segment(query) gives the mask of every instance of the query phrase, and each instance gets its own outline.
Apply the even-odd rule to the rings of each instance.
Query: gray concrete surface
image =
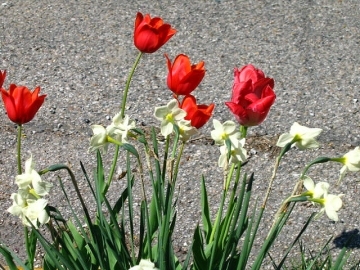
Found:
[[[317,156],[340,156],[360,144],[360,60],[360,3],[356,0],[333,0],[265,1],[255,0],[227,1],[217,0],[187,1],[61,0],[57,1],[13,0],[0,0],[0,69],[8,72],[5,88],[10,83],[25,85],[32,89],[39,85],[48,96],[43,107],[33,121],[24,126],[23,154],[25,160],[31,152],[39,170],[57,162],[70,164],[78,177],[82,190],[88,195],[79,164],[80,159],[90,170],[94,165],[94,155],[87,152],[92,124],[108,124],[110,119],[119,109],[127,75],[137,54],[137,50],[133,45],[133,25],[137,11],[161,17],[179,31],[159,52],[143,57],[133,80],[128,100],[127,113],[144,126],[159,125],[152,115],[155,106],[164,105],[171,99],[171,93],[166,86],[167,71],[164,52],[172,59],[178,54],[186,53],[194,63],[204,60],[207,71],[205,79],[194,93],[202,103],[215,102],[214,118],[224,121],[233,118],[224,103],[230,99],[234,68],[251,63],[264,71],[267,76],[274,78],[277,99],[268,117],[261,126],[250,129],[249,134],[253,142],[247,146],[254,153],[245,169],[248,173],[254,170],[256,179],[253,196],[263,199],[275,158],[269,145],[282,133],[287,132],[294,121],[310,127],[320,127],[324,130],[319,139],[321,145],[320,149],[306,152],[293,151],[287,155],[277,177],[257,246],[266,235],[272,219],[281,201],[291,190],[304,165]],[[186,161],[180,171],[178,213],[179,219],[176,229],[174,243],[179,254],[187,250],[195,225],[201,219],[199,191],[201,173],[205,175],[214,212],[218,207],[223,173],[217,168],[218,148],[199,141],[186,147],[184,155]],[[349,173],[341,186],[333,189],[334,193],[344,193],[344,207],[339,213],[341,221],[334,223],[325,217],[313,223],[303,238],[305,245],[312,252],[316,252],[332,235],[331,252],[335,257],[343,245],[344,236],[353,234],[354,239],[352,261],[360,261],[359,174]],[[10,194],[15,191],[14,178],[16,174],[15,158],[16,128],[8,119],[2,106],[0,106],[0,197],[2,210],[0,214],[0,239],[23,256],[22,224],[4,210],[11,205]],[[271,252],[272,257],[279,258],[314,209],[299,204]],[[311,169],[310,176],[316,181],[336,182],[341,165],[327,164]],[[54,194],[50,198],[51,203],[66,212],[66,204],[54,175],[47,175],[47,179],[55,184]],[[113,199],[125,184],[120,180],[115,182],[111,192]],[[66,175],[61,174],[76,205],[75,194]],[[209,134],[212,127],[208,123],[202,130],[202,134]],[[272,269],[268,262],[263,269]],[[296,251],[292,256],[296,259]]]

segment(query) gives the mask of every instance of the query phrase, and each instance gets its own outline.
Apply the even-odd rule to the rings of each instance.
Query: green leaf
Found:
[[[0,247],[0,252],[4,257],[6,261],[7,264],[11,270],[18,269],[14,261],[15,260],[17,264],[23,268],[25,270],[30,270],[20,259],[16,254],[3,244],[1,242]]]
[[[128,192],[129,188],[127,187],[126,187],[117,201],[116,201],[112,210],[112,212],[117,214],[118,213],[120,212],[122,208],[124,203],[126,200],[128,196]],[[132,187],[134,183],[134,178],[133,175],[131,179],[131,183],[130,187]]]
[[[34,260],[36,251],[36,247],[37,239],[36,234],[35,234],[32,229],[29,236],[28,233],[28,229],[26,227],[26,233],[27,235],[24,237],[28,237],[28,242],[26,245],[27,253],[28,257],[26,263],[25,263],[29,268],[33,268]]]
[[[146,220],[147,218],[146,212],[145,214],[146,209],[145,200],[141,201],[140,216],[140,229],[139,244],[139,248],[137,260],[137,264],[140,261],[143,255],[144,251],[144,247],[145,243],[144,244],[145,234],[145,230],[147,222]],[[144,256],[145,258],[150,256]]]
[[[45,251],[49,256],[50,261],[55,265],[57,269],[74,269],[74,265],[65,257],[57,250],[35,229],[34,232],[37,235],[38,239]]]
[[[130,145],[132,144],[125,143],[121,146],[123,148],[127,151],[131,153],[137,158],[139,158],[139,154],[138,153],[134,146]]]
[[[70,219],[67,223],[68,229],[70,230],[71,234],[72,237],[74,238],[77,248],[81,250],[82,249],[83,249],[86,244],[86,243],[83,237],[78,231],[74,225],[71,221]]]
[[[194,241],[192,241],[191,246],[190,246],[188,251],[187,254],[187,255],[184,262],[183,261],[183,265],[182,269],[184,270],[188,269],[188,264],[189,266],[191,256],[192,254],[193,249],[193,245]]]
[[[312,220],[315,214],[316,213],[312,213],[305,224],[300,231],[295,239],[289,247],[286,252],[278,266],[280,270],[281,268],[285,262],[289,253],[293,247],[299,240],[301,236],[305,231]],[[320,256],[320,253],[319,254]]]
[[[128,208],[130,232],[130,242],[131,248],[132,262],[135,263],[136,261],[135,257],[134,232],[133,215],[134,217],[133,208],[133,199],[132,194],[133,196],[132,187],[132,181],[130,161],[130,157],[129,153],[127,153],[126,160],[127,171],[127,175],[128,201]]]
[[[337,259],[334,264],[331,268],[331,270],[343,269],[344,264],[346,263],[348,259],[351,254],[351,253],[346,246],[342,248],[341,251],[338,256]],[[358,264],[357,266],[359,266]]]
[[[203,230],[205,235],[206,243],[207,245],[209,242],[212,229],[212,225],[210,217],[210,213],[208,200],[204,176],[202,176],[201,187],[201,198],[202,216]]]
[[[194,233],[192,249],[193,253],[193,257],[195,269],[208,269],[208,261],[203,248],[204,246],[203,238],[199,227],[197,224],[197,226]]]
[[[140,135],[145,135],[144,131],[142,129],[138,128],[134,128],[130,130]]]

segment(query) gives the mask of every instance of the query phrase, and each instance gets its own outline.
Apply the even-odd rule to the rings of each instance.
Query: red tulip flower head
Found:
[[[3,71],[3,73],[0,69],[0,89],[1,89],[6,77],[6,70]]]
[[[189,95],[200,83],[205,75],[205,70],[203,61],[197,64],[191,65],[190,60],[186,55],[182,54],[178,55],[175,59],[173,65],[167,55],[165,53],[165,57],[167,58],[168,71],[167,84],[170,90],[177,95]]]
[[[9,92],[4,89],[1,89],[2,98],[9,118],[12,121],[20,125],[28,122],[32,120],[39,109],[42,105],[46,96],[44,95],[38,96],[41,87],[37,87],[32,93],[27,87],[21,86],[17,86],[14,84],[10,84]]]
[[[261,124],[265,119],[270,109],[276,98],[276,96],[273,90],[274,84],[274,80],[271,78],[266,78],[263,72],[250,65],[248,65],[239,70],[235,68],[234,73],[234,81],[231,101],[225,103],[230,109],[239,123],[243,126],[255,126]]]
[[[157,17],[151,19],[149,14],[146,14],[145,17],[138,11],[135,22],[134,37],[134,44],[141,52],[146,53],[152,53],[156,51],[168,41],[176,32],[176,30],[172,28],[169,24],[165,24],[161,18]]]
[[[182,109],[186,111],[187,113],[185,120],[190,120],[192,126],[198,129],[200,128],[207,123],[211,116],[214,108],[214,104],[213,103],[208,106],[203,104],[199,105],[197,105],[195,97],[191,95],[186,95],[188,96],[185,96],[180,107]]]

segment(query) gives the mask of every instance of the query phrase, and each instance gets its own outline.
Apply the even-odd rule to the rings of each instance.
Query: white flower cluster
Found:
[[[34,225],[34,227],[38,228],[37,222],[44,224],[48,222],[50,218],[45,209],[48,201],[42,197],[48,194],[53,184],[42,180],[40,176],[34,169],[34,164],[32,161],[32,155],[25,163],[25,171],[23,174],[16,176],[16,180],[15,182],[18,186],[18,193],[14,193],[10,196],[13,201],[13,205],[6,210],[15,216],[19,216],[23,224],[27,226],[31,226],[27,219]]]
[[[214,140],[216,144],[220,146],[220,150],[221,154],[219,158],[218,163],[219,167],[226,168],[229,163],[237,164],[238,162],[242,162],[246,161],[247,157],[246,151],[243,147],[245,143],[245,138],[241,139],[241,135],[239,131],[236,130],[236,124],[232,121],[227,121],[222,124],[214,118],[213,123],[215,129],[211,131],[211,136]],[[226,140],[230,140],[231,149],[227,149]]]
[[[197,129],[191,125],[191,121],[183,119],[188,114],[179,107],[177,99],[172,99],[166,106],[156,107],[154,115],[157,119],[161,121],[161,134],[166,137],[172,133],[174,129],[174,125],[177,125],[179,127],[180,135],[180,140],[185,142],[193,135],[197,134]]]
[[[309,200],[314,204],[319,205],[322,207],[318,214],[317,213],[316,218],[318,218],[324,214],[324,211],[330,219],[334,221],[338,221],[338,216],[337,211],[339,211],[342,206],[342,202],[341,198],[344,194],[336,195],[328,193],[329,188],[329,184],[325,182],[320,182],[315,185],[313,181],[310,177],[304,176],[304,186],[308,191],[303,194],[309,196]]]
[[[100,125],[92,125],[91,127],[94,134],[90,141],[90,146],[89,151],[94,151],[98,149],[103,150],[104,153],[106,153],[110,142],[109,139],[110,138],[121,143],[127,143],[128,136],[131,129],[135,128],[135,121],[131,120],[127,114],[123,119],[120,113],[117,113],[113,119],[111,124],[105,128]]]
[[[315,185],[312,179],[304,175],[304,186],[308,191],[301,195],[309,196],[308,200],[315,204],[322,206],[321,210],[317,215],[317,217],[321,216],[325,212],[329,218],[335,221],[338,221],[338,216],[337,211],[339,211],[342,206],[342,202],[341,198],[343,194],[338,195],[328,194],[329,184],[325,182],[320,182]],[[281,135],[276,145],[280,147],[284,147],[289,143],[293,144],[290,146],[297,146],[300,150],[311,149],[319,147],[319,143],[315,140],[320,134],[322,130],[318,128],[309,128],[301,125],[295,122],[291,127],[290,132]],[[360,171],[360,148],[357,147],[340,158],[329,158],[329,161],[340,162],[343,166],[340,171],[340,175],[338,183],[343,179],[348,170],[353,172]]]

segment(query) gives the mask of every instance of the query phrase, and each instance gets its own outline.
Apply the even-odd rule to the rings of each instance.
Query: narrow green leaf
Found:
[[[71,234],[72,238],[73,237],[77,247],[80,249],[83,249],[86,244],[86,243],[83,237],[78,231],[74,225],[71,221],[70,219],[67,223],[68,229],[70,230]]]
[[[181,269],[183,270],[187,270],[187,269],[189,265],[191,256],[192,256],[193,246],[194,240],[193,240],[188,250],[187,255],[183,263],[183,265]]]
[[[295,205],[295,203],[291,203],[287,211],[287,212],[281,214],[278,218],[273,227],[269,233],[268,236],[264,242],[252,266],[251,270],[256,270],[260,269],[262,263],[265,257],[278,235],[281,231],[284,225],[288,219]],[[261,208],[262,212],[265,209]]]
[[[249,255],[251,251],[252,245],[250,245],[251,240],[251,236],[252,234],[256,234],[256,232],[257,231],[253,230],[253,225],[258,223],[253,221],[255,221],[256,206],[254,209],[252,215],[248,224],[247,229],[243,243],[243,244],[239,258],[238,264],[237,265],[237,269],[245,269],[247,263],[249,258]],[[236,256],[235,255],[233,252],[232,257]],[[255,227],[256,229],[256,224]]]
[[[203,230],[205,235],[206,243],[207,245],[210,238],[211,233],[212,229],[212,225],[210,217],[210,213],[208,200],[204,176],[202,176],[201,185],[201,198],[202,216]]]
[[[319,251],[315,257],[311,256],[312,257],[309,264],[307,262],[305,255],[305,248],[302,248],[304,254],[302,254],[303,260],[304,261],[305,261],[306,270],[312,270],[314,265],[320,257],[322,255],[323,255],[325,250],[327,249],[328,245],[332,239],[332,236],[326,243]],[[328,262],[329,257],[327,256],[324,261],[323,263],[326,264],[327,260]],[[315,214],[314,212],[312,216],[316,215]],[[322,267],[319,269],[323,269]]]
[[[143,135],[144,137],[145,134],[143,130],[139,128],[134,128],[130,130],[140,135]]]
[[[130,156],[128,152],[126,158],[127,175],[127,179],[128,199],[128,208],[130,232],[130,237],[131,253],[132,263],[135,264],[136,262],[135,254],[134,235],[134,226],[133,221],[134,217],[133,210],[133,196],[131,180],[131,175]]]
[[[21,260],[16,254],[3,244],[1,242],[0,247],[0,252],[4,257],[6,261],[7,264],[11,270],[16,269],[18,269],[14,261],[15,260],[17,264],[23,268],[25,270],[30,270]]]
[[[193,257],[195,268],[196,269],[200,270],[201,269],[209,269],[208,266],[208,259],[205,255],[203,238],[199,226],[197,226],[194,233],[192,249],[193,253]]]
[[[278,266],[280,270],[286,260],[288,255],[293,247],[299,240],[301,236],[305,231],[312,220],[315,214],[316,213],[312,213],[305,224],[304,225],[300,231],[297,236],[294,240],[285,253],[282,260],[280,262]]]
[[[144,251],[144,240],[145,236],[146,218],[146,212],[145,214],[146,209],[144,204],[146,203],[143,201],[141,202],[140,215],[140,229],[139,244],[137,260],[137,264],[139,263],[143,255]]]
[[[343,269],[343,267],[347,261],[351,253],[346,246],[342,248],[341,251],[338,256],[337,259],[334,264],[331,268],[331,270]]]
[[[57,250],[36,230],[34,230],[35,234],[37,235],[38,239],[45,251],[49,256],[49,257],[54,264],[56,265],[57,269],[74,269],[74,266]]]
[[[137,158],[139,158],[139,155],[137,151],[133,145],[126,143],[124,143],[121,147],[125,149],[127,151],[131,153]]]

